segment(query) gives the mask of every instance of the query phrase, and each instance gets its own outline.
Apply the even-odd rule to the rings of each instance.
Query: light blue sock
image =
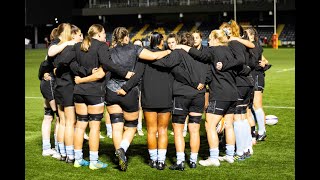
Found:
[[[66,156],[66,152],[64,142],[58,142],[59,151],[61,155],[62,156]]]
[[[256,110],[255,109],[255,113],[257,118],[258,130],[258,134],[261,135],[266,131],[264,121],[264,115],[263,110],[264,109],[260,108]]]
[[[58,143],[57,136],[58,135],[54,134],[55,148],[57,152],[59,152]]]
[[[130,145],[129,141],[128,141],[125,139],[123,139],[120,144],[120,147],[124,149],[125,153]]]
[[[163,162],[164,163],[165,162],[167,149],[158,149],[158,162]]]
[[[70,146],[66,146],[66,153],[67,155],[70,159],[74,159],[74,145],[68,145]]]
[[[216,148],[211,148],[209,149],[210,155],[210,157],[209,157],[211,160],[218,159],[219,153],[219,148],[218,147]]]
[[[98,151],[89,151],[89,155],[90,163],[96,164],[98,160],[99,155],[98,157]]]
[[[74,150],[75,156],[75,160],[79,160],[83,159],[83,153],[82,149],[76,149],[78,150]]]
[[[191,151],[190,156],[190,161],[193,162],[197,162],[198,153],[192,153]]]
[[[185,153],[183,152],[178,152],[176,153],[177,159],[177,164],[181,164],[181,162],[185,161]]]
[[[247,120],[240,120],[241,124],[241,136],[240,134],[241,142],[241,149],[239,149],[243,151],[241,152],[245,152],[245,149],[247,145],[247,135],[246,130],[247,132],[246,123],[247,125]],[[237,154],[240,155],[242,154]],[[237,151],[238,153],[238,150]]]
[[[244,148],[245,148],[245,152],[247,152],[249,147],[252,147],[252,142],[251,129],[250,125],[248,121],[249,120],[244,120],[245,124],[244,122],[245,128],[246,139],[245,143],[246,141]]]
[[[236,153],[241,156],[242,154],[243,156],[243,144],[242,146],[243,141],[241,141],[241,132],[242,134],[241,120],[238,120],[234,122],[234,130],[236,141]]]
[[[142,122],[140,123],[138,123],[137,128],[137,130],[142,130]]]
[[[235,146],[230,144],[226,144],[226,155],[229,156],[234,156],[235,148]]]
[[[48,140],[42,140],[42,149],[45,150],[51,149],[50,139],[46,139]]]
[[[157,149],[148,149],[150,157],[151,160],[156,161],[157,160],[158,152],[157,154]]]

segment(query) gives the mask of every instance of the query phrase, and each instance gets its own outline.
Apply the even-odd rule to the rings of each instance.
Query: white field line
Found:
[[[266,108],[283,109],[295,109],[295,107],[280,106],[262,106]],[[24,97],[27,99],[43,99],[43,97]]]
[[[288,69],[284,69],[276,71],[277,72],[279,73],[280,72],[292,71],[296,69],[294,68],[290,68]]]
[[[295,107],[281,106],[263,106],[263,108],[268,108],[281,109],[295,109]]]
[[[43,97],[25,97],[25,99],[43,99]]]

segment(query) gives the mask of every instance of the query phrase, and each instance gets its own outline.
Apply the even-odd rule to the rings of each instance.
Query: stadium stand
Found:
[[[47,23],[40,23],[30,18],[26,20],[25,31],[25,37],[31,40],[31,44],[33,48],[42,47],[36,44],[45,44],[44,39],[49,35],[52,28],[65,21],[75,24],[80,27],[84,34],[89,26],[95,23],[101,24],[105,27],[107,36],[107,41],[111,42],[113,28],[120,26],[125,26],[129,31],[131,40],[137,39],[141,39],[147,42],[149,34],[153,31],[157,31],[165,35],[174,32],[178,34],[199,29],[203,34],[203,44],[207,46],[207,39],[211,31],[218,28],[221,23],[234,18],[233,5],[233,0],[111,0],[80,0],[73,0],[78,5],[72,8],[72,19],[68,19],[58,16],[59,22],[55,22],[53,18],[41,21]],[[237,21],[243,26],[252,26],[257,29],[262,43],[265,37],[266,44],[270,44],[274,31],[273,26],[273,17],[269,14],[270,8],[273,4],[273,0],[237,0]],[[277,6],[279,9],[277,13],[277,32],[279,36],[279,46],[295,44],[295,22],[293,17],[295,16],[295,4],[293,0],[277,0]]]

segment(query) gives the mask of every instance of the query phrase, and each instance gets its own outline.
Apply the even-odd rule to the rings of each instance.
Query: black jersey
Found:
[[[256,42],[252,42],[255,44],[255,48],[249,49],[250,57],[250,62],[251,62],[250,66],[252,70],[252,74],[255,75],[260,74],[264,74],[264,68],[259,65],[259,62],[262,58],[263,48]]]
[[[141,84],[141,106],[144,108],[173,108],[172,95],[172,91],[173,77],[171,73],[169,68],[161,67],[153,64],[153,61],[145,61],[140,59],[137,63],[135,74],[127,83],[123,88],[125,91],[131,83],[131,87],[132,85],[131,81],[134,81],[134,78],[139,78],[139,74],[143,74]],[[162,50],[158,49],[148,49],[154,52]],[[143,65],[143,67],[139,66]]]
[[[223,101],[237,101],[237,89],[235,81],[236,73],[236,69],[244,63],[235,59],[232,52],[228,46],[212,46],[205,49],[201,52],[195,48],[190,48],[189,54],[195,58],[195,60],[210,62],[210,70],[212,78],[210,78],[209,85],[209,96],[210,101],[216,100]],[[216,62],[221,62],[223,65],[221,70],[216,70]]]
[[[236,83],[237,86],[249,86],[254,87],[253,80],[251,73],[251,69],[249,66],[249,54],[246,47],[243,44],[236,40],[233,40],[229,42],[229,46],[235,57],[235,58],[241,62],[243,62],[243,65],[241,66],[237,66],[237,70]]]
[[[199,94],[205,93],[205,88],[201,90],[200,91],[195,88],[195,84],[197,85],[200,83],[206,84],[203,82],[206,78],[207,72],[203,70],[204,66],[204,64],[200,62],[195,61],[188,53],[183,50],[179,49],[176,50],[173,50],[169,56],[167,58],[153,62],[153,64],[158,65],[164,67],[172,68],[171,72],[175,78],[175,79],[173,83],[173,94],[174,96],[178,96],[193,97]],[[181,82],[176,79],[179,76],[185,76],[184,79],[188,79],[191,83],[187,85],[186,83]],[[181,69],[185,71],[187,73],[181,74],[181,73]]]
[[[143,49],[143,47],[131,44],[125,44],[121,45],[119,44],[115,46],[115,47],[111,49],[111,58],[114,64],[116,64],[124,69],[128,71],[134,71],[138,58],[140,54]],[[125,76],[119,76],[118,74],[112,73],[111,74],[110,79],[107,83],[107,88],[114,92],[122,88],[123,84],[124,86],[128,80],[123,77]],[[135,79],[138,81],[135,83],[138,83],[140,79]],[[138,84],[134,84],[134,86]]]
[[[118,73],[120,77],[124,77],[128,71],[113,63],[111,59],[111,53],[109,48],[104,41],[102,42],[95,39],[91,39],[91,45],[88,51],[86,53],[80,49],[81,43],[74,44],[75,60],[72,64],[72,70],[76,75],[81,74],[85,76],[90,75],[92,69],[102,66],[105,71],[110,71],[113,73]],[[105,88],[106,84],[105,77],[101,79],[93,82],[88,82],[75,85],[74,92],[76,94],[96,96],[105,96]]]

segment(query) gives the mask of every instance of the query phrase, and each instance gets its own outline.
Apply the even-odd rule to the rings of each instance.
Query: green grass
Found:
[[[183,172],[166,169],[162,171],[150,168],[146,163],[148,159],[148,154],[146,142],[146,136],[136,136],[133,141],[128,150],[129,165],[126,173],[118,170],[114,161],[114,148],[112,144],[112,140],[107,138],[101,140],[99,154],[101,160],[109,164],[108,169],[93,171],[86,167],[80,168],[75,168],[71,165],[57,160],[50,157],[42,157],[41,125],[43,116],[43,102],[41,98],[39,83],[37,76],[39,65],[46,55],[46,51],[42,49],[25,50],[25,142],[25,179],[49,179],[53,180],[60,179],[76,180],[81,179],[164,179],[230,179],[257,179],[261,180],[268,179],[295,179],[295,82],[295,49],[287,48],[282,48],[277,50],[267,48],[263,51],[265,56],[273,66],[266,73],[266,82],[264,94],[264,110],[267,115],[272,114],[278,116],[279,120],[278,124],[273,126],[267,126],[267,138],[265,142],[259,143],[253,147],[254,153],[252,157],[242,162],[236,162],[232,165],[222,161],[220,167],[203,167],[199,165],[196,169],[191,169],[187,167]],[[201,123],[201,144],[198,161],[205,158],[209,155],[203,122]],[[169,167],[175,160],[175,152],[173,136],[169,135],[169,143],[166,163]],[[186,159],[188,159],[190,150],[189,143],[189,135],[186,136]],[[84,143],[84,157],[88,160],[88,143]],[[105,127],[103,124],[100,131],[105,132]],[[146,135],[145,123],[143,124],[143,129]]]

